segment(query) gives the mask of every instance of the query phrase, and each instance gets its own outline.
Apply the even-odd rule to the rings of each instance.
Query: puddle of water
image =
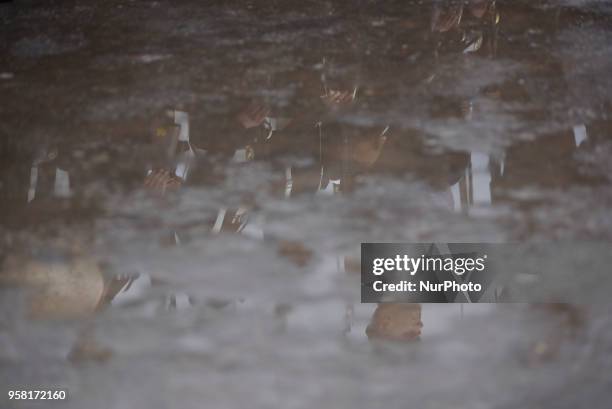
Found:
[[[612,364],[607,306],[363,305],[359,303],[359,242],[490,242],[571,240],[608,242],[612,234],[610,170],[610,10],[606,2],[389,2],[346,6],[322,1],[258,5],[110,1],[99,5],[60,5],[16,2],[0,5],[0,99],[0,292],[0,384],[14,386],[61,386],[69,389],[68,408],[209,407],[368,407],[382,404],[392,407],[557,407],[608,408],[610,381],[603,376]],[[603,272],[609,268],[595,256],[594,263]]]

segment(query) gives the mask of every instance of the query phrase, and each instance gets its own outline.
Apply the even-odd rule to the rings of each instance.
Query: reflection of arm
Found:
[[[241,126],[245,129],[248,129],[260,126],[266,118],[270,113],[270,108],[264,104],[256,103],[252,103],[242,110],[236,115],[236,119]]]
[[[173,190],[178,189],[182,184],[182,180],[175,176],[171,174],[168,170],[163,169],[159,169],[150,172],[145,178],[144,183],[145,187],[163,194],[168,190]]]

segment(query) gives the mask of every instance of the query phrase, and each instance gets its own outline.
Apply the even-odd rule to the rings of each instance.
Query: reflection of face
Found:
[[[421,308],[420,304],[407,304],[390,303],[378,305],[366,330],[367,338],[374,339],[381,339],[393,341],[411,341],[418,340],[420,336],[422,327],[421,316]]]
[[[69,261],[59,261],[49,262],[34,260],[19,262],[12,260],[6,263],[2,283],[9,285],[25,286],[32,290],[29,294],[28,304],[30,317],[37,319],[72,318],[84,316],[95,312],[103,296],[104,288],[104,279],[96,261],[86,257],[76,257]]]
[[[327,134],[334,136],[325,147],[325,151],[326,161],[328,165],[333,164],[329,162],[347,164],[347,161],[355,165],[357,169],[365,170],[376,164],[380,156],[387,141],[388,127],[384,129],[371,127],[365,129],[356,127],[332,125],[326,128]]]

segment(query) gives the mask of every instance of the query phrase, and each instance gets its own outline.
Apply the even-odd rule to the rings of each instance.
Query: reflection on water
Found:
[[[9,4],[0,6],[7,36],[2,42],[0,133],[0,209],[2,310],[0,359],[10,371],[10,385],[65,385],[74,397],[67,407],[175,407],[195,407],[204,397],[214,406],[351,406],[411,401],[425,407],[526,406],[576,406],[584,396],[564,390],[566,382],[589,383],[591,406],[607,407],[606,380],[591,380],[593,368],[610,369],[610,335],[606,309],[553,304],[540,307],[448,306],[397,304],[359,305],[359,243],[366,241],[449,241],[610,240],[610,205],[610,11],[604,3],[504,2],[473,0],[463,2],[360,2],[351,6],[322,1],[265,5],[133,3],[67,5]],[[573,365],[573,374],[549,373],[544,361],[558,369]],[[461,380],[467,367],[473,372],[470,382]],[[364,380],[375,371],[380,384]],[[484,395],[475,383],[494,391]],[[110,404],[103,396],[117,390]],[[443,375],[458,378],[447,385]],[[536,388],[527,390],[524,377]]]

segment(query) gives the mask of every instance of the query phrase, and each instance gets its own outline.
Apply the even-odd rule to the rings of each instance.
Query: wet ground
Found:
[[[599,273],[610,271],[600,251],[612,237],[612,4],[604,1],[570,0],[561,1],[369,2],[105,1],[17,1],[0,4],[0,380],[3,389],[66,387],[71,397],[53,408],[369,408],[610,408],[612,335],[607,304],[579,305],[368,305],[359,303],[359,242],[598,242],[591,259]],[[2,402],[2,408],[47,407],[49,402]],[[539,262],[542,270],[571,277],[573,269]],[[607,286],[579,295],[607,301]]]

